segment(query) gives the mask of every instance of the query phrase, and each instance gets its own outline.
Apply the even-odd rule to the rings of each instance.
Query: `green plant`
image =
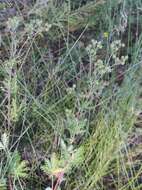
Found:
[[[13,177],[15,181],[16,180],[19,178],[26,178],[28,175],[28,170],[29,170],[27,166],[27,163],[29,163],[25,161],[21,161],[21,158],[18,152],[16,151],[12,153],[9,167],[8,171],[9,175]]]
[[[18,180],[20,184],[20,178],[26,178],[28,175],[29,167],[28,169],[27,162],[25,161],[21,161],[21,157],[18,151],[11,152],[9,148],[9,137],[5,132],[1,137],[0,146],[0,150],[5,152],[4,153],[3,157],[4,155],[5,160],[2,161],[0,165],[1,169],[0,177],[1,183],[1,187],[2,189],[6,189],[7,184],[12,188],[16,188],[15,187],[17,180]],[[6,182],[7,180],[7,183]]]
[[[52,153],[50,160],[45,160],[45,163],[41,168],[46,174],[52,178],[52,183],[53,185],[53,176],[57,180],[55,186],[52,185],[52,189],[53,190],[57,190],[57,189],[60,185],[63,179],[64,175],[70,172],[73,167],[79,167],[80,163],[83,161],[84,157],[83,155],[84,153],[83,147],[81,147],[77,149],[73,149],[73,147],[71,146],[67,147],[63,140],[61,142],[61,150],[60,157],[58,157],[56,153]]]
[[[81,190],[134,190],[141,189],[140,175],[142,170],[141,165],[141,110],[141,78],[142,38],[141,34],[142,24],[141,8],[142,4],[141,0],[71,0],[59,0],[13,1],[0,3],[0,19],[1,23],[0,30],[0,79],[1,83],[0,94],[0,123],[1,127],[0,154],[0,189],[9,190],[29,190],[33,189],[44,190]]]

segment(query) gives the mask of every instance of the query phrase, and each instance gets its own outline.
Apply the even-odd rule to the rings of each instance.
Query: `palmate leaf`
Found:
[[[41,167],[42,170],[47,174],[51,176],[55,176],[59,173],[63,172],[64,174],[64,166],[62,164],[62,160],[61,160],[58,158],[56,153],[54,153],[51,155],[51,159],[50,160],[46,160],[44,165],[42,166]]]
[[[27,165],[27,161],[21,161],[21,158],[18,152],[16,150],[12,155],[12,160],[10,161],[9,170],[9,174],[15,178],[16,179],[20,178],[24,178],[28,177],[28,173],[29,169]]]
[[[82,147],[76,148],[78,149],[73,149],[73,147],[67,147],[63,140],[62,143],[62,148],[63,148],[62,153],[59,158],[56,153],[53,153],[51,156],[50,161],[49,159],[45,160],[45,163],[41,168],[47,175],[52,176],[58,176],[58,174],[63,173],[63,174],[69,172],[70,172],[73,167],[77,167],[81,164],[84,159],[84,148]]]
[[[51,175],[52,171],[52,169],[51,162],[47,159],[46,161],[45,159],[45,163],[42,167],[41,165],[41,170],[46,173],[46,174]]]
[[[84,158],[84,148],[85,147],[81,146],[75,149],[74,148],[71,144],[70,146],[67,147],[66,145],[66,150],[64,147],[62,150],[61,159],[60,159],[62,162],[62,164],[64,167],[65,172],[70,172],[73,167],[78,168],[81,163],[83,162]]]
[[[27,162],[26,161],[22,161],[18,164],[17,169],[16,167],[13,173],[15,177],[16,178],[20,178],[18,177],[23,178],[29,177],[28,176],[28,171],[29,169],[27,167]]]

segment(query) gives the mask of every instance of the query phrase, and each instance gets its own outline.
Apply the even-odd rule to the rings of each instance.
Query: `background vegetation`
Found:
[[[26,0],[22,1],[14,0],[0,0],[0,125],[0,190],[96,190],[142,190],[142,155],[141,151],[142,145],[142,120],[141,109],[142,103],[141,99],[142,93],[141,88],[142,80],[141,76],[142,68],[141,64],[142,56],[142,0],[36,0]]]

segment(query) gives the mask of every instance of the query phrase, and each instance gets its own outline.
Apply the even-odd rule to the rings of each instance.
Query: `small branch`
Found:
[[[53,189],[53,190],[57,190],[58,186],[61,184],[64,174],[63,172],[60,172],[56,183]]]
[[[13,185],[12,179],[10,175],[8,178],[8,190],[14,190]]]

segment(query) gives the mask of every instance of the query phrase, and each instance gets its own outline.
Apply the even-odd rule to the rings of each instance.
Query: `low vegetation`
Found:
[[[142,155],[141,151],[142,145],[141,87],[142,83],[141,73],[142,69],[142,0],[43,0],[27,0],[23,1],[13,0],[0,0],[0,80],[1,84],[0,95],[0,190],[31,190],[35,189],[42,190],[142,190]]]

